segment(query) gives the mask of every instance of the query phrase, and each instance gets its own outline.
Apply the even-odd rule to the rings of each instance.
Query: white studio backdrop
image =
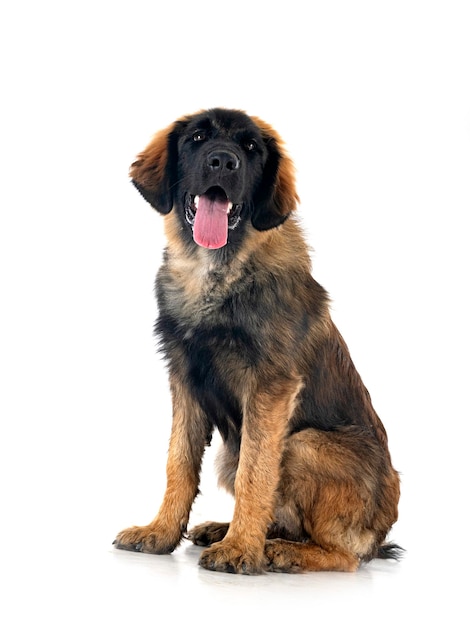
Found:
[[[468,3],[453,1],[235,2],[46,2],[15,2],[1,9],[0,44],[2,54],[0,246],[2,282],[1,328],[2,408],[1,457],[7,536],[28,536],[32,527],[40,543],[67,545],[81,539],[90,545],[111,543],[116,532],[128,525],[147,523],[155,513],[162,492],[171,410],[165,370],[156,353],[152,330],[156,309],[152,286],[164,246],[162,220],[137,194],[128,181],[128,166],[153,133],[183,114],[214,106],[241,108],[268,121],[280,132],[296,165],[301,206],[298,211],[313,251],[314,276],[331,293],[333,314],[388,431],[394,465],[402,472],[403,492],[400,518],[393,539],[429,559],[428,546],[452,538],[458,543],[464,531],[462,507],[466,425],[468,421],[468,228],[470,153],[470,26]],[[209,497],[197,502],[196,514],[215,517],[219,503]],[[208,474],[205,494],[216,490]]]

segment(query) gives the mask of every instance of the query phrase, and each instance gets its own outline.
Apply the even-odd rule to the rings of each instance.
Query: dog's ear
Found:
[[[258,230],[268,230],[282,224],[296,207],[299,200],[296,190],[294,170],[294,166],[289,156],[285,153],[282,140],[278,133],[269,125],[258,118],[253,118],[261,131],[268,153],[268,157],[263,172],[263,177],[254,197],[254,211],[252,217],[252,224]]]
[[[182,122],[178,121],[156,133],[147,147],[137,157],[136,161],[131,165],[130,174],[133,183],[142,196],[154,208],[162,214],[166,214],[170,212],[173,206],[173,191],[177,178],[178,160],[178,150],[177,143]]]

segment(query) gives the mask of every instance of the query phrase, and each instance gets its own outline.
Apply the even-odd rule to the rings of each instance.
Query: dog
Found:
[[[375,558],[400,558],[402,548],[385,540],[397,518],[400,489],[399,477],[391,462],[386,431],[371,402],[370,396],[353,364],[347,346],[330,317],[328,293],[312,278],[308,247],[295,214],[298,203],[293,166],[280,135],[269,124],[240,110],[215,108],[184,116],[157,134],[130,167],[131,180],[144,199],[163,216],[167,244],[156,282],[158,317],[155,328],[167,365],[172,398],[173,416],[167,464],[167,486],[159,512],[150,524],[121,531],[114,542],[116,548],[156,554],[170,554],[185,537],[203,549],[198,563],[207,570],[255,575],[263,572],[356,571],[361,564]],[[231,523],[208,522],[186,531],[192,506],[197,495],[203,454],[215,428],[221,433],[222,446],[216,461],[219,484],[235,497]]]

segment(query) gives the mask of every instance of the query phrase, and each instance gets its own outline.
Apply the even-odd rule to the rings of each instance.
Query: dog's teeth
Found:
[[[233,204],[234,203],[230,202],[228,203],[227,214],[230,213],[231,210],[233,206]]]
[[[194,205],[197,210],[198,206],[198,205],[200,197],[201,196],[197,195],[194,198]]]

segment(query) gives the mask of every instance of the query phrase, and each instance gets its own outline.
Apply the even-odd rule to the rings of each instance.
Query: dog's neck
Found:
[[[180,235],[181,224],[175,212],[171,212],[164,219],[167,242],[167,257],[194,275],[205,275],[222,274],[225,280],[236,277],[240,271],[246,272],[251,261],[259,256],[263,260],[262,265],[269,272],[288,271],[290,265],[294,264],[297,271],[301,268],[309,273],[311,269],[310,255],[300,228],[293,215],[280,226],[271,230],[261,231],[256,230],[251,226],[247,228],[242,246],[238,247],[228,242],[226,246],[217,250],[210,250],[194,244],[184,243]],[[295,250],[295,257],[290,253]]]

